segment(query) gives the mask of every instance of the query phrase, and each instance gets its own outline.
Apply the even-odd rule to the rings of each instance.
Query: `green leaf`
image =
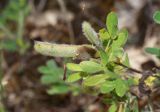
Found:
[[[156,11],[153,16],[154,21],[159,24],[160,24],[160,11]]]
[[[74,71],[82,71],[82,70],[79,64],[70,63],[66,63],[68,64],[66,65],[69,70]]]
[[[69,75],[66,81],[70,83],[72,83],[81,79],[81,74],[79,73],[76,73]]]
[[[118,18],[116,13],[114,12],[112,12],[108,14],[106,24],[109,34],[113,37],[115,37],[117,33],[118,29]]]
[[[116,104],[114,102],[110,107],[108,111],[109,112],[116,112],[117,108]]]
[[[124,30],[121,30],[118,34],[118,38],[117,39],[113,41],[112,46],[112,48],[116,48],[123,47],[127,41],[128,37],[128,32],[125,28]]]
[[[125,81],[121,80],[122,79],[117,79],[115,82],[115,89],[116,93],[119,97],[123,97],[127,91],[128,89],[127,85],[126,85]]]
[[[63,74],[63,69],[58,67],[57,66],[55,62],[53,61],[55,60],[49,60],[48,62],[47,60],[46,66],[40,66],[38,69],[39,72],[43,74],[49,74],[56,75]]]
[[[56,68],[58,68],[54,60],[51,60],[47,61],[47,65],[46,63],[47,67],[54,69],[53,68],[53,67]],[[55,70],[56,70],[56,69],[55,68]]]
[[[86,78],[83,82],[84,85],[87,86],[95,86],[104,82],[106,78],[107,79],[109,76],[106,74],[100,74],[98,75],[90,76]]]
[[[145,51],[151,54],[153,54],[157,56],[160,56],[160,48],[146,48]]]
[[[56,94],[64,94],[68,92],[69,92],[69,87],[66,85],[61,84],[59,85],[55,85],[50,88],[47,92],[47,93],[51,95]]]
[[[48,67],[44,66],[40,66],[38,69],[39,72],[43,74],[52,74],[52,70]]]
[[[103,69],[101,65],[95,62],[91,61],[84,61],[80,63],[80,66],[83,71],[89,73],[96,73],[102,71]]]
[[[106,74],[111,78],[116,79],[114,78],[119,78],[119,75],[114,72],[111,71],[106,69],[105,71],[105,75]]]
[[[63,73],[63,69],[58,67],[57,66],[55,62],[53,61],[55,60],[51,60],[47,61],[47,62],[45,66],[42,66],[38,67],[38,71],[42,74],[43,74],[41,78],[41,82],[44,84],[49,84],[57,82],[61,79],[59,78],[62,77]]]
[[[115,85],[114,81],[107,81],[103,83],[100,88],[101,93],[105,93],[103,94],[111,92],[113,89],[114,91]]]
[[[51,84],[58,82],[61,82],[59,81],[60,79],[58,75],[57,73],[57,75],[47,74],[48,75],[43,75],[41,78],[41,83],[46,85]]]
[[[102,47],[101,42],[98,37],[97,33],[95,31],[88,22],[83,22],[82,25],[82,29],[85,36],[92,44],[94,44],[99,47]]]
[[[100,39],[103,41],[101,42],[103,42],[110,39],[110,36],[106,29],[101,29],[99,32]]]

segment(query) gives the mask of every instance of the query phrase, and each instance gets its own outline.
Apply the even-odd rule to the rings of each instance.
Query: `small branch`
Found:
[[[25,12],[21,11],[20,10],[19,15],[18,25],[17,38],[23,38],[24,28],[24,14],[23,13]]]
[[[119,63],[115,62],[115,64],[116,64],[125,68],[126,68],[131,71],[139,74],[142,74],[144,72],[134,69],[135,68],[126,67],[128,66],[121,64],[123,63]]]
[[[156,70],[146,71],[141,71],[128,67],[127,66],[122,64],[123,63],[119,63],[115,62],[115,64],[116,64],[125,68],[126,68],[131,71],[142,75],[143,76],[139,79],[139,83],[138,87],[139,91],[141,94],[145,94],[146,95],[147,94],[148,96],[151,92],[150,88],[145,84],[145,80],[150,76],[151,76],[155,77],[160,78],[159,76],[154,75],[154,73],[158,73],[160,72]]]
[[[66,75],[67,69],[65,63],[64,65],[64,71],[63,78],[64,82],[66,79]]]

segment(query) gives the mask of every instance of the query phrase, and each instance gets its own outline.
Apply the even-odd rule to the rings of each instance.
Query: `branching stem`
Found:
[[[131,68],[121,63],[114,62],[116,63],[114,64],[116,64],[125,68],[126,68],[131,71],[139,74],[142,74],[144,72],[134,69],[135,68]]]

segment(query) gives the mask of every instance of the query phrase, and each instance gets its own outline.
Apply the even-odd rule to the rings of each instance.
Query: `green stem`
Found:
[[[2,83],[2,76],[3,78],[2,74],[3,76],[2,66],[0,66],[0,100],[4,99],[3,98],[3,91],[4,89]],[[0,65],[2,65],[2,61],[3,57],[2,54],[2,50],[0,53]]]
[[[24,27],[24,16],[23,11],[20,11],[19,14],[18,23],[17,36],[17,43],[20,47],[20,48],[25,45],[22,44],[24,44],[23,41]]]
[[[109,47],[111,42],[113,41],[111,40],[109,40],[106,47],[106,49],[107,51]]]
[[[23,37],[24,29],[24,16],[23,11],[20,11],[19,14],[18,23],[18,27],[17,36],[18,38],[22,38]]]

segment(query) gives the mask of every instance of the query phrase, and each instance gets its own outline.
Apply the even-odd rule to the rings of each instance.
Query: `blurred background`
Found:
[[[129,55],[130,61],[132,67],[141,70],[147,70],[152,68],[156,65],[160,65],[160,61],[155,57],[144,52],[144,48],[149,47],[160,47],[160,26],[153,21],[153,13],[160,8],[160,0],[0,0],[0,73],[0,96],[1,100],[0,105],[0,112],[103,112],[108,106],[98,102],[93,102],[97,99],[94,96],[81,91],[80,85],[76,84],[72,84],[72,85],[64,83],[63,78],[63,63],[70,62],[73,60],[69,59],[55,58],[41,55],[35,52],[33,48],[34,41],[44,41],[61,44],[74,44],[78,45],[83,44],[87,44],[88,42],[83,35],[81,27],[81,23],[84,21],[90,22],[95,29],[97,31],[105,26],[106,15],[111,11],[115,11],[118,15],[119,21],[119,28],[127,28],[129,32],[129,38],[125,48]],[[156,103],[158,108],[160,109],[160,105]],[[156,98],[157,101],[160,100],[160,98]]]

